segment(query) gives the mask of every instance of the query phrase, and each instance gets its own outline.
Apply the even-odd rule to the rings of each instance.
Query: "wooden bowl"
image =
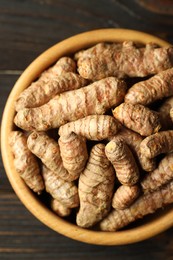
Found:
[[[59,233],[76,240],[88,243],[104,245],[119,245],[128,244],[147,239],[167,229],[173,225],[173,207],[157,212],[151,217],[147,217],[133,225],[121,231],[113,232],[94,231],[83,229],[57,216],[45,205],[38,198],[24,183],[14,168],[13,161],[13,157],[8,142],[9,133],[15,128],[13,121],[15,113],[14,106],[14,102],[21,92],[33,81],[37,78],[39,74],[55,62],[59,58],[62,56],[67,55],[88,47],[97,43],[105,41],[109,42],[131,40],[143,43],[154,42],[162,46],[169,46],[170,44],[154,36],[141,32],[123,29],[101,29],[82,33],[62,41],[50,48],[33,61],[23,73],[18,80],[12,90],[7,101],[3,115],[1,131],[1,143],[3,163],[8,177],[11,184],[18,197],[31,213],[47,226]]]

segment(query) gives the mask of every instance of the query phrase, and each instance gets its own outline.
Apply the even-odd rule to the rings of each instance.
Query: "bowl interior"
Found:
[[[8,142],[8,137],[10,132],[15,129],[13,121],[15,113],[14,106],[14,102],[20,93],[33,81],[38,77],[40,73],[53,64],[60,57],[69,55],[84,48],[89,47],[99,42],[120,42],[126,40],[131,40],[145,44],[149,42],[154,42],[162,46],[169,46],[170,44],[154,36],[141,32],[123,29],[100,29],[79,34],[63,41],[50,48],[33,61],[20,77],[13,88],[10,94],[5,107],[1,127],[1,145],[3,161],[6,173],[13,188],[19,198],[31,213],[46,225],[57,232],[69,237],[86,243],[106,245],[120,245],[132,243],[149,238],[167,229],[173,225],[173,206],[169,206],[165,210],[161,210],[151,216],[147,217],[123,230],[115,232],[107,232],[87,230],[76,226],[76,225],[64,220],[56,215],[44,204],[40,200],[24,183],[14,168],[13,159]]]

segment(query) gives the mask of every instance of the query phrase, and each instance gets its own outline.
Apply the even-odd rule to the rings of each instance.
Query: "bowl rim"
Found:
[[[8,137],[11,130],[13,130],[13,119],[15,114],[14,105],[14,101],[21,91],[28,86],[31,82],[37,78],[39,74],[54,63],[55,63],[57,59],[65,55],[69,55],[81,49],[89,47],[99,42],[109,42],[129,40],[145,43],[154,42],[162,46],[171,46],[171,44],[157,37],[140,31],[124,29],[105,28],[107,29],[100,29],[84,32],[68,38],[55,44],[40,55],[26,68],[16,82],[10,93],[5,106],[2,118],[1,127],[1,150],[2,158],[5,170],[12,187],[18,197],[24,205],[34,216],[51,229],[65,236],[78,241],[98,245],[122,245],[134,243],[150,238],[160,233],[173,226],[173,209],[168,210],[164,215],[142,225],[134,228],[114,232],[94,231],[82,228],[70,223],[59,217],[45,206],[37,197],[26,185],[14,169],[13,158],[8,142]]]

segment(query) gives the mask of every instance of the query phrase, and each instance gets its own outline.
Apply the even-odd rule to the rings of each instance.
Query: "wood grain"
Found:
[[[73,0],[69,1],[61,0],[56,1],[52,0],[33,0],[29,1],[25,0],[0,0],[0,93],[1,97],[0,106],[0,118],[2,117],[3,109],[9,93],[15,82],[21,73],[28,65],[34,59],[43,51],[58,42],[72,35],[88,30],[100,28],[127,28],[141,30],[153,34],[173,43],[173,33],[172,29],[173,21],[173,17],[169,17],[164,20],[162,15],[154,14],[139,6],[136,1],[106,0],[95,1],[89,0]],[[173,228],[151,239],[139,243],[126,246],[107,247],[105,246],[96,246],[77,242],[58,234],[46,227],[27,211],[15,194],[6,176],[2,162],[0,159],[0,259],[4,260],[9,259],[59,259],[63,260],[72,259],[82,259],[86,260],[95,259],[119,259],[123,260],[144,259],[164,259],[173,260]]]

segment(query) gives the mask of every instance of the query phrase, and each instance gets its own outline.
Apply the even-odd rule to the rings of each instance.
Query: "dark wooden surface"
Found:
[[[9,93],[15,82],[21,73],[32,60],[49,47],[62,40],[68,37],[78,33],[93,29],[102,28],[127,28],[141,30],[156,35],[173,43],[173,16],[163,15],[152,13],[138,5],[138,1],[114,0],[71,0],[67,1],[63,0],[0,0],[0,114],[1,118],[5,103]],[[56,233],[45,226],[41,223],[24,207],[15,194],[6,176],[2,161],[0,161],[0,259],[58,259],[62,260],[71,259],[86,259],[90,260],[115,259],[127,260],[138,259],[162,259],[173,260],[173,228],[153,238],[146,241],[130,245],[109,247],[103,246],[96,246],[77,242]]]

